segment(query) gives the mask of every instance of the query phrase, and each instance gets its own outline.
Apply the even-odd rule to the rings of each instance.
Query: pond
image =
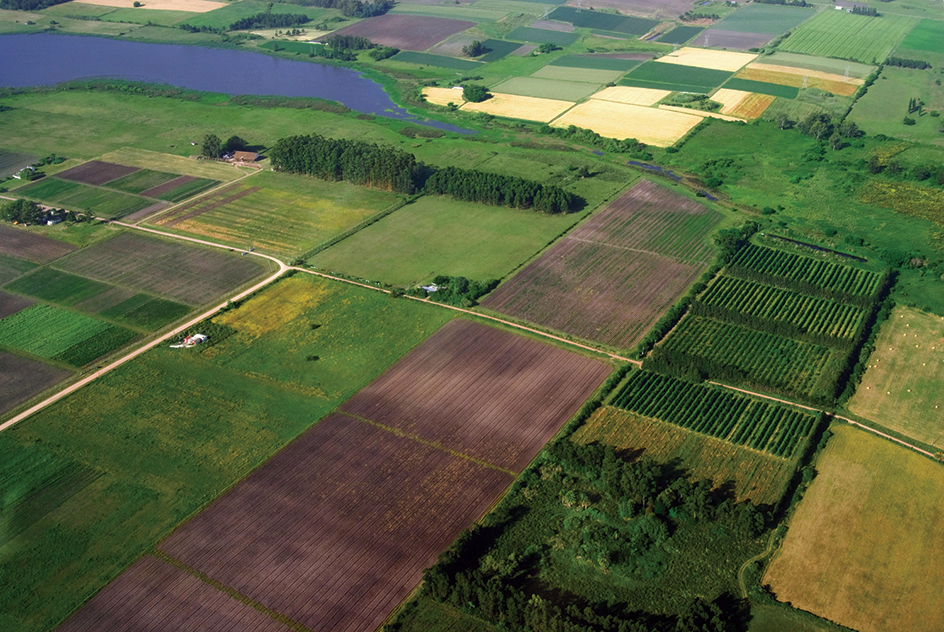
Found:
[[[43,33],[0,35],[0,87],[31,87],[81,79],[104,77],[165,84],[202,91],[230,94],[320,98],[339,102],[356,111],[405,120],[453,132],[472,133],[459,127],[433,121],[421,121],[393,102],[380,85],[349,69],[308,62],[288,60],[242,50],[205,48],[193,46],[142,43],[100,38]]]

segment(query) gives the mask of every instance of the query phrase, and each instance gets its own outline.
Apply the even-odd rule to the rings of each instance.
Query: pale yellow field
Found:
[[[653,105],[670,94],[670,91],[654,89],[622,86],[612,86],[592,95],[591,98],[607,101],[632,105],[649,106]]]
[[[566,127],[571,125],[592,130],[603,136],[618,139],[634,138],[643,143],[664,147],[672,145],[702,120],[700,116],[658,109],[598,100],[594,99],[578,105],[550,124],[555,127]]]
[[[801,88],[801,87],[816,88],[842,96],[852,96],[864,80],[849,78],[839,75],[784,66],[778,66],[763,64],[751,64],[738,73],[739,78]]]
[[[745,53],[685,47],[657,59],[658,62],[674,64],[727,71],[736,71],[755,59],[758,55]]]
[[[515,95],[500,93],[493,93],[492,97],[482,102],[476,103],[469,102],[462,106],[463,111],[485,112],[492,115],[547,123],[559,116],[573,106],[573,102]]]
[[[711,100],[719,102],[724,105],[720,112],[726,114],[732,112],[748,98],[754,93],[744,91],[720,88],[711,96]]]
[[[768,95],[755,93],[750,93],[750,96],[740,104],[732,111],[728,113],[745,119],[752,119],[759,118],[768,107],[775,101],[776,97]]]
[[[186,157],[126,147],[105,154],[98,158],[103,161],[144,168],[218,180],[226,182],[236,179],[244,174],[232,166],[226,163],[193,159]],[[195,134],[194,141],[202,143],[202,137]],[[195,155],[201,150],[199,145],[192,148]]]
[[[462,89],[430,87],[425,87],[423,93],[427,102],[437,105],[446,106],[451,102],[458,106],[464,102],[463,93]]]
[[[676,112],[693,114],[702,117],[706,117],[729,121],[743,121],[743,119],[718,113],[707,111],[668,105],[658,105],[659,109]]]
[[[944,466],[892,442],[849,425],[837,426],[816,466],[817,475],[791,518],[786,538],[761,581],[769,583],[778,600],[861,632],[939,632],[944,629],[944,609],[940,608],[944,587],[944,538],[940,537],[944,516]]]
[[[141,9],[151,9],[185,11],[200,13],[208,12],[226,6],[226,3],[219,2],[215,2],[208,0],[141,0],[142,4]],[[134,0],[84,0],[83,4],[89,4],[120,8],[132,8]]]
[[[859,86],[865,83],[863,79],[848,77],[841,75],[794,67],[759,63],[751,63],[746,69],[751,69],[803,76],[819,78],[830,81],[837,81]]]

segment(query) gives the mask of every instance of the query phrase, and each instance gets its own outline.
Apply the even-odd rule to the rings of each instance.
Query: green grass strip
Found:
[[[786,86],[751,80],[736,78],[731,78],[724,86],[724,88],[757,93],[778,97],[782,97],[790,99],[794,99],[798,96],[799,88],[790,86]]]
[[[390,59],[394,61],[447,68],[463,71],[473,70],[482,66],[481,62],[456,59],[451,57],[407,51],[402,51]]]

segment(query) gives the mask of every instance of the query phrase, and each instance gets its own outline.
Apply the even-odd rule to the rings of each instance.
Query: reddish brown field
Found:
[[[157,203],[123,217],[121,221],[128,223],[135,224],[160,211],[168,207],[171,203],[167,202],[157,202]]]
[[[56,174],[56,177],[92,185],[100,185],[136,172],[139,168],[94,160]]]
[[[219,250],[213,250],[162,240],[144,235],[123,233],[115,237],[88,247],[61,263],[61,269],[100,280],[154,293],[192,305],[203,304],[230,289],[240,286],[263,271],[262,266],[250,257],[242,257]]]
[[[182,185],[197,179],[197,178],[190,176],[180,176],[176,178],[157,186],[150,188],[138,194],[147,197],[155,197],[168,192]]]
[[[692,9],[692,2],[688,0],[594,0],[592,6],[597,9],[604,8],[615,9],[624,14],[665,19],[675,19],[679,15]],[[566,5],[575,7],[584,6],[579,0],[567,0]]]
[[[719,215],[690,199],[647,181],[642,181],[603,210],[592,216],[570,234],[486,298],[483,304],[492,309],[586,339],[625,349],[635,344],[661,315],[702,272],[713,252],[705,239],[720,219]]]
[[[0,292],[0,319],[1,319],[20,311],[33,304],[34,301],[14,295]]]
[[[469,321],[455,320],[445,326],[342,406],[340,410],[509,470],[521,471],[611,371],[610,367],[600,361],[577,355],[553,346]]]
[[[49,238],[31,233],[25,229],[0,225],[0,254],[4,254],[41,263],[47,263],[75,250],[74,246]]]
[[[287,632],[292,629],[276,621],[268,615],[240,602],[168,563],[151,556],[145,556],[58,628],[59,632],[101,632],[107,630],[172,630],[176,632],[235,631],[270,632]]]
[[[413,51],[423,51],[454,34],[475,26],[474,22],[444,18],[420,16],[387,14],[377,17],[369,18],[348,27],[338,30],[337,34],[365,37],[377,44]]]
[[[160,548],[166,553],[286,617],[316,631],[363,632],[374,630],[419,581],[422,573],[463,529],[480,517],[512,480],[512,476],[346,416],[335,413],[316,425],[223,497],[173,534]]]
[[[69,376],[70,372],[27,358],[7,353],[0,352],[0,413],[5,412],[55,384]]]

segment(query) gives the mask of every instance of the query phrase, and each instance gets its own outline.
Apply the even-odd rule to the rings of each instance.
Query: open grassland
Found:
[[[817,463],[817,476],[792,517],[786,539],[768,569],[763,581],[770,584],[778,599],[835,622],[865,632],[890,632],[904,629],[920,632],[936,631],[944,628],[944,613],[937,605],[944,588],[944,573],[934,561],[944,555],[944,544],[938,528],[944,518],[944,505],[939,501],[944,493],[944,467],[891,442],[849,426],[834,427],[834,434]]]
[[[0,179],[16,173],[35,161],[36,157],[32,155],[12,152],[7,152],[0,149]]]
[[[405,286],[431,281],[436,275],[461,276],[480,281],[503,278],[581,218],[573,215],[547,215],[528,210],[519,210],[457,201],[444,196],[424,196],[315,256],[310,262],[320,268],[341,272],[363,278]]]
[[[600,84],[595,84],[572,81],[564,81],[531,77],[513,77],[491,88],[493,92],[514,94],[516,95],[576,102],[589,96],[598,90]]]
[[[211,347],[175,351],[162,345],[0,435],[0,464],[30,463],[43,445],[53,445],[57,455],[100,469],[105,475],[30,526],[1,549],[5,562],[0,569],[2,611],[26,631],[49,630],[194,512],[235,483],[351,395],[449,319],[447,312],[417,302],[392,300],[383,294],[298,274],[276,284],[227,314],[215,331],[237,330]],[[15,474],[2,479],[4,499],[18,486],[19,477]],[[317,362],[306,359],[317,353]]]
[[[107,240],[98,242],[57,265],[64,270],[99,280],[149,292],[191,305],[201,305],[229,290],[234,289],[263,272],[264,268],[256,261],[216,249],[212,250],[130,233],[123,233]]]
[[[732,13],[726,17],[717,25],[719,29],[730,31],[749,33],[759,33],[777,35],[789,30],[814,15],[814,10],[795,7],[761,4],[751,4]]]
[[[839,59],[777,51],[771,55],[765,55],[762,59],[764,63],[780,66],[792,67],[801,70],[810,70],[824,73],[844,76],[847,72],[850,78],[859,79],[864,79],[875,70],[875,66]]]
[[[944,110],[944,86],[937,85],[940,75],[933,71],[890,67],[886,66],[882,71],[881,76],[855,104],[848,118],[871,133],[882,133],[902,140],[940,145],[944,144],[944,135],[939,131],[944,126],[940,118],[929,116],[928,110]],[[920,114],[916,113],[908,115],[915,121],[915,125],[904,125],[903,120],[911,98],[918,98],[925,102],[925,110]]]
[[[661,147],[671,146],[702,120],[701,116],[592,99],[573,108],[551,123],[555,127],[566,127],[570,125],[592,130],[605,137],[620,139],[634,138],[641,142]]]
[[[134,7],[133,0],[88,0],[88,4],[127,9],[152,9],[168,11],[178,11],[196,13],[206,13],[227,6],[225,3],[210,1],[212,0],[149,0],[140,7]]]
[[[847,405],[850,411],[912,438],[944,450],[944,389],[939,388],[944,381],[944,321],[941,317],[906,307],[897,307],[884,325],[875,343],[875,349],[870,358],[868,368],[854,396]]]
[[[667,90],[661,90],[624,86],[612,86],[603,89],[603,90],[592,95],[593,99],[630,105],[651,106],[668,96],[671,92]]]
[[[157,227],[173,229],[244,249],[254,246],[261,251],[289,258],[304,252],[346,230],[395,203],[398,198],[395,194],[341,182],[328,182],[316,179],[266,171],[219,190],[212,194],[178,207],[152,221]]]
[[[756,504],[776,505],[781,498],[796,468],[796,462],[731,444],[727,441],[689,430],[679,426],[607,406],[600,409],[574,433],[572,440],[579,443],[597,442],[614,446],[617,450],[649,457],[661,462],[672,462],[691,472],[694,478],[712,480],[717,487],[729,485],[739,501],[748,500]]]
[[[849,78],[839,75],[810,70],[791,67],[757,63],[750,65],[737,74],[739,78],[788,86],[819,89],[841,96],[852,96],[864,82],[860,79]]]
[[[888,55],[919,22],[916,18],[885,14],[879,17],[855,15],[841,11],[820,11],[780,45],[781,49],[788,52],[804,53],[817,56],[842,58],[873,64],[884,60]]]
[[[51,366],[39,361],[5,352],[0,352],[0,413],[5,413],[20,404],[26,401],[69,376],[70,372],[60,368]]]
[[[733,72],[738,70],[755,59],[757,55],[753,54],[705,49],[688,47],[684,47],[676,51],[668,53],[657,60],[662,63],[674,64],[691,67]]]
[[[174,26],[198,14],[192,11],[158,9],[150,8],[144,3],[142,7],[135,8],[119,8],[101,17],[102,21],[163,26]],[[143,7],[150,10],[140,11]]]
[[[244,174],[230,165],[218,162],[192,159],[186,157],[129,147],[123,147],[102,156],[102,160],[148,169],[170,172],[200,178],[204,178],[226,182],[236,179]]]
[[[899,46],[899,50],[903,51],[907,50],[937,53],[941,53],[941,42],[944,41],[944,21],[925,19],[920,21],[916,27],[911,30]]]
[[[907,215],[923,219],[932,222],[938,226],[944,226],[944,192],[939,189],[907,183],[895,182],[886,182],[874,180],[867,183],[860,192],[859,199],[869,204],[893,210],[903,215]]]
[[[14,257],[42,263],[46,263],[59,258],[75,250],[75,247],[64,242],[49,238],[31,231],[24,227],[17,227],[6,225],[0,225],[0,253]]]
[[[444,106],[448,106],[450,102],[459,105],[464,104],[463,89],[428,87],[423,87],[423,94],[426,101],[435,105]]]
[[[559,116],[575,104],[573,102],[550,99],[545,99],[501,93],[492,93],[492,97],[480,103],[469,102],[462,106],[462,111],[484,112],[492,115],[548,123]]]

